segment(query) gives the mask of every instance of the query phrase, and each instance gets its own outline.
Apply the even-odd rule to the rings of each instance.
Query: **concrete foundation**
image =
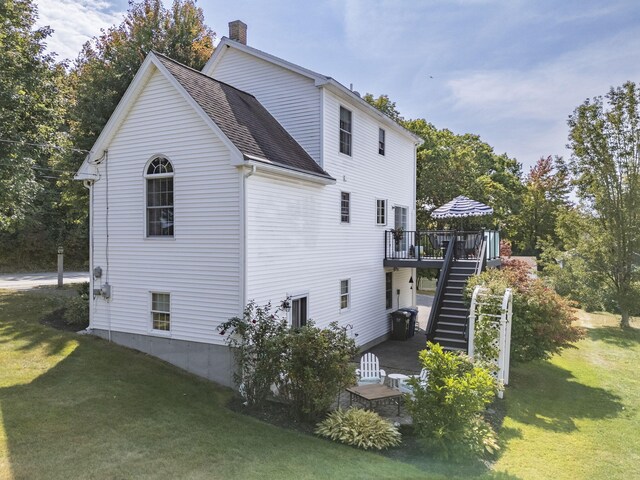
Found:
[[[236,388],[233,381],[234,359],[231,350],[226,346],[217,345],[145,335],[111,331],[111,339],[114,343],[152,355],[187,371],[229,387]],[[109,331],[92,328],[91,333],[105,339],[109,339]]]

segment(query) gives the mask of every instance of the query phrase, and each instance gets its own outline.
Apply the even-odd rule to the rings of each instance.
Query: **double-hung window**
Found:
[[[346,192],[341,192],[341,201],[340,205],[341,221],[343,223],[350,223],[350,193]]]
[[[293,328],[299,328],[307,324],[308,316],[308,296],[299,296],[291,299],[291,322]]]
[[[381,128],[379,128],[379,154],[384,156],[385,154],[385,139],[386,133],[385,135],[385,130]]]
[[[350,279],[340,280],[340,308],[341,310],[350,308]]]
[[[387,201],[383,199],[376,199],[376,225],[386,225],[386,211]]]
[[[151,293],[152,298],[151,305],[151,315],[152,329],[159,331],[170,331],[171,322],[170,303],[170,293]]]
[[[174,173],[172,165],[169,160],[163,157],[156,157],[149,165],[145,174],[146,180],[146,237],[166,236],[170,237],[174,235]]]
[[[340,138],[339,136],[340,143],[339,152],[351,156],[352,152],[352,112],[348,110],[343,107],[340,107],[340,117],[339,126]]]

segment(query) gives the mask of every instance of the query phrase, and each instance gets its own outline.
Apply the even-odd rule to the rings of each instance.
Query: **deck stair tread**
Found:
[[[465,336],[469,311],[463,295],[463,290],[468,279],[477,272],[477,260],[454,260],[448,270],[446,277],[442,279],[440,306],[435,318],[433,327],[431,331],[431,341],[440,343],[445,350],[454,351],[467,351],[467,340]]]

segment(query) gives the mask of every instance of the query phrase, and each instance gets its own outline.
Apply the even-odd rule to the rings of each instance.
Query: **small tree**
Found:
[[[283,371],[284,357],[284,338],[289,328],[286,319],[281,314],[282,308],[273,310],[270,303],[264,306],[257,306],[255,302],[251,300],[245,308],[242,317],[235,317],[217,327],[221,335],[226,336],[227,343],[233,349],[236,362],[237,370],[234,374],[234,379],[247,403],[252,406],[263,403],[270,393],[272,385],[278,382]]]
[[[414,397],[408,400],[407,407],[412,416],[415,430],[427,446],[447,457],[453,454],[467,453],[479,455],[486,453],[492,453],[498,449],[495,433],[489,424],[483,419],[482,414],[487,406],[494,398],[497,391],[496,381],[487,369],[473,364],[468,357],[451,352],[444,352],[440,345],[427,342],[427,349],[420,352],[419,357],[423,367],[429,371],[428,384],[424,387],[419,380],[414,378],[409,381],[413,387]]]
[[[355,381],[354,370],[350,363],[357,350],[354,340],[349,338],[344,327],[340,327],[333,321],[327,329],[319,329],[310,322],[301,328],[291,330],[284,341],[284,380],[280,390],[291,402],[298,416],[312,420],[326,412],[342,390]]]

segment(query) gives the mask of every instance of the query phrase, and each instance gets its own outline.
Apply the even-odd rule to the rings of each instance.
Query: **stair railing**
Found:
[[[427,338],[430,342],[433,340],[437,319],[440,313],[450,269],[453,261],[457,234],[454,232],[448,245],[438,280],[438,283],[432,306],[430,313],[427,330]]]
[[[481,244],[479,248],[479,253],[474,274],[478,275],[484,271],[486,267],[487,261],[487,242],[483,231]],[[473,337],[474,334],[473,329],[473,323],[471,317],[473,313],[475,306],[473,299],[475,298],[476,293],[474,290],[474,295],[472,299],[470,310],[470,314],[465,322],[464,337],[467,341],[467,349],[469,353],[469,349],[470,343],[469,339]]]

